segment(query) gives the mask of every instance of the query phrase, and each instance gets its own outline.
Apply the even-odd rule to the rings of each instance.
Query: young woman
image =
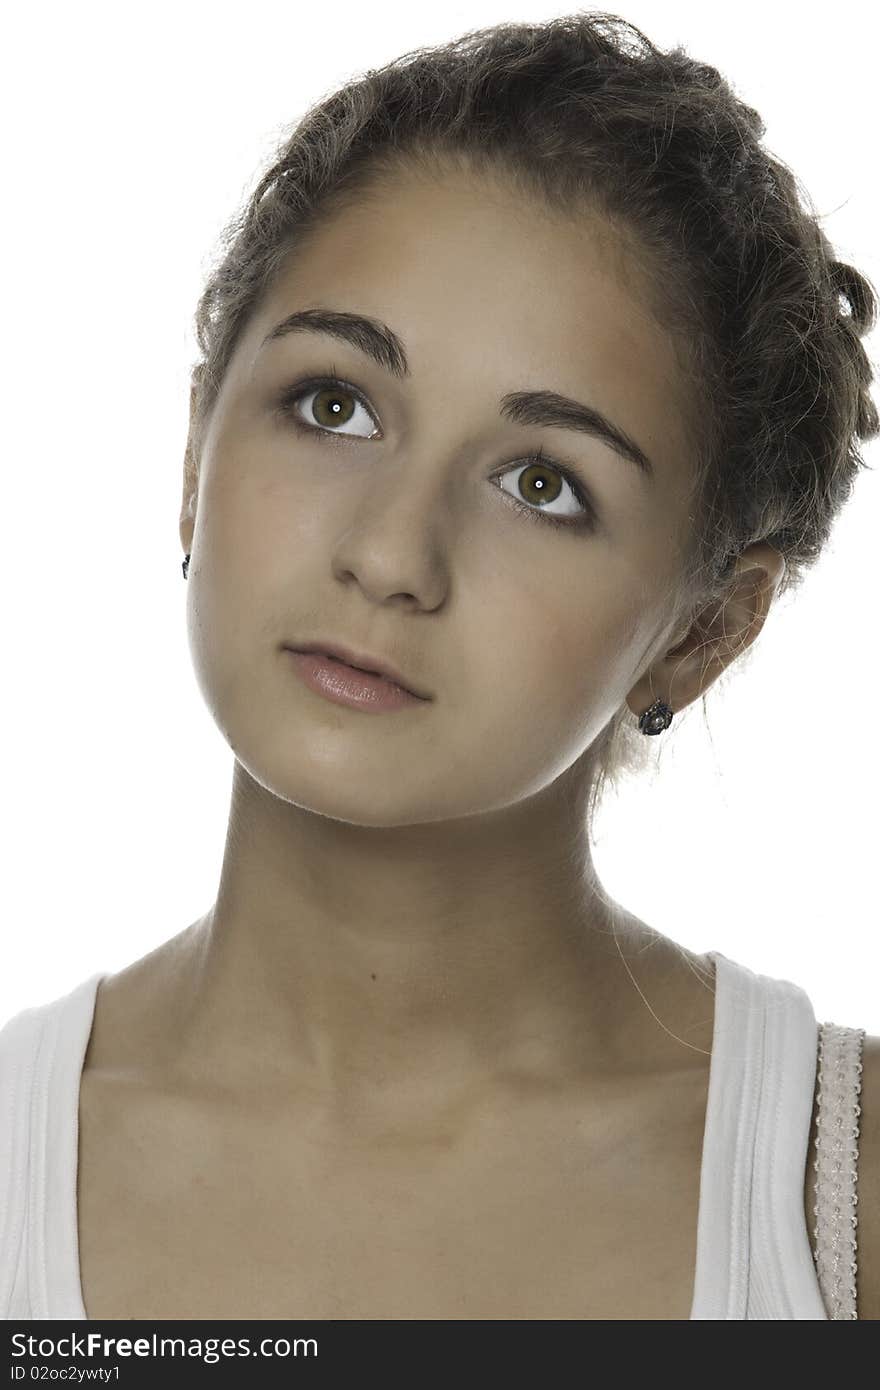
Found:
[[[6,1132],[0,1137],[5,1208],[0,1290],[6,1318],[668,1319],[878,1317],[880,1298],[880,1040],[855,1027],[818,1025],[805,992],[712,952],[697,957],[610,898],[593,867],[590,828],[603,792],[755,642],[770,607],[818,558],[863,462],[856,444],[879,433],[862,336],[874,325],[877,299],[864,275],[838,260],[787,169],[761,146],[764,124],[712,67],[656,45],[615,15],[580,14],[543,24],[504,24],[374,69],[307,111],[233,223],[201,299],[179,523],[191,648],[203,698],[235,755],[228,832],[216,900],[205,916],[117,974],[97,974],[62,999],[15,1016],[0,1034]]]

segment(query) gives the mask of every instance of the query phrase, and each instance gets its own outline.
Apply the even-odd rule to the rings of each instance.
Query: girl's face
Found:
[[[584,755],[673,632],[670,593],[682,565],[693,464],[685,442],[686,389],[673,345],[644,308],[638,266],[595,213],[565,221],[498,181],[457,170],[431,180],[402,174],[323,226],[299,251],[238,344],[198,460],[186,473],[180,535],[191,556],[188,585],[189,636],[199,685],[221,731],[250,775],[278,797],[329,817],[364,825],[393,826],[465,817],[522,802],[550,785]],[[431,698],[383,713],[343,707],[303,684],[287,646],[336,641],[390,662]],[[642,467],[582,424],[597,411],[648,460]],[[315,332],[316,321],[272,334],[288,317],[306,310],[337,316]]]

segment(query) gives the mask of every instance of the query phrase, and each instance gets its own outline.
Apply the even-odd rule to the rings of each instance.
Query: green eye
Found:
[[[378,433],[378,425],[361,394],[345,383],[331,378],[321,378],[298,384],[285,390],[279,403],[282,413],[291,417],[296,424],[307,430],[323,430],[336,434],[349,434],[361,438],[372,438]],[[366,433],[359,432],[357,425],[364,426],[365,420],[370,422]],[[352,429],[340,428],[352,424]],[[309,422],[309,415],[314,423]]]
[[[529,456],[525,462],[504,470],[504,474],[518,471],[519,476],[515,484],[518,490],[517,495],[504,492],[524,515],[557,525],[593,528],[596,518],[595,511],[582,486],[567,469],[546,456],[539,449]],[[552,513],[546,510],[547,505],[556,502],[566,487],[573,496],[577,510],[567,513]],[[524,500],[521,494],[524,490],[527,495]]]

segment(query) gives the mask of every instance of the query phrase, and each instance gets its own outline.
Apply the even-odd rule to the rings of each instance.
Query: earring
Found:
[[[191,553],[187,553],[182,563],[182,572],[185,579],[188,577],[188,570],[190,558]]]
[[[656,735],[668,728],[672,722],[673,714],[671,707],[659,698],[639,717],[638,726],[643,735]]]

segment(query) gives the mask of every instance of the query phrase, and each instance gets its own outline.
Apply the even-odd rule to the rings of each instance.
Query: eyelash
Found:
[[[597,519],[596,510],[581,481],[566,467],[544,453],[543,448],[539,447],[511,467],[526,467],[534,463],[550,467],[568,484],[578,501],[585,509],[582,515],[574,517],[561,517],[532,506],[499,488],[511,504],[527,519],[556,527],[580,530],[594,530]],[[357,438],[357,436],[344,436],[318,425],[308,425],[296,412],[295,407],[303,396],[327,388],[342,387],[374,418],[374,414],[361,391],[337,375],[332,367],[328,374],[299,381],[284,388],[279,398],[278,410],[301,434],[323,438]]]

